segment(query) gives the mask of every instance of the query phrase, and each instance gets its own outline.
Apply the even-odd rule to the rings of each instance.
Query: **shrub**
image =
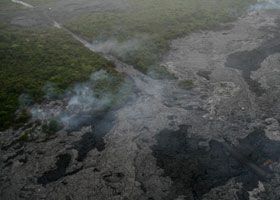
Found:
[[[14,124],[14,128],[18,128],[24,125],[31,117],[31,116],[26,109],[22,109],[19,115],[16,119]]]
[[[184,80],[186,81],[181,81],[179,84],[179,86],[185,89],[190,89],[193,85],[193,84],[192,80]]]
[[[64,127],[62,123],[55,119],[51,119],[49,123],[43,125],[42,127],[42,131],[45,133],[49,134],[53,134],[59,131]]]
[[[27,142],[29,139],[29,137],[27,133],[24,133],[23,135],[19,137],[18,141],[21,142]]]

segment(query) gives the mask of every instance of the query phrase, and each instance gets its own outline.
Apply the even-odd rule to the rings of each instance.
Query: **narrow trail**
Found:
[[[11,0],[12,2],[17,3],[29,8],[33,8],[33,6],[25,2],[18,0]]]

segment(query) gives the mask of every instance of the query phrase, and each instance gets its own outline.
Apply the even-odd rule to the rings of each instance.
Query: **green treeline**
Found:
[[[18,9],[24,7],[20,5],[12,2],[11,0],[1,0],[0,3],[0,10],[5,10],[5,11],[9,10],[13,10]]]
[[[113,63],[92,52],[86,48],[64,31],[55,28],[47,30],[19,30],[12,28],[6,24],[1,22],[0,25],[0,112],[0,130],[3,130],[22,121],[27,119],[24,109],[20,114],[15,115],[16,110],[28,104],[43,101],[45,94],[45,88],[51,85],[56,94],[60,94],[77,82],[84,82],[88,80],[91,73],[104,69],[116,79],[116,82],[110,85],[106,84],[98,86],[114,91],[123,78],[123,75],[115,71]]]
[[[35,6],[48,3],[56,1],[59,1],[57,0],[24,0],[24,2],[28,3],[34,6]]]

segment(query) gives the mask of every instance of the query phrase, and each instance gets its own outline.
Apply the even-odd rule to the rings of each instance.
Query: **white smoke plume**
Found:
[[[75,126],[77,127],[82,124],[92,119],[94,113],[104,110],[112,105],[115,98],[121,98],[123,94],[128,92],[130,88],[131,83],[129,83],[125,80],[118,88],[117,93],[112,94],[112,91],[104,89],[96,91],[93,86],[98,81],[114,81],[115,77],[112,76],[103,70],[99,70],[91,75],[88,82],[76,84],[72,90],[64,94],[64,98],[57,100],[51,101],[46,104],[40,104],[36,105],[31,109],[31,113],[34,119],[39,119],[45,121],[49,121],[54,118],[60,121],[67,127]],[[46,97],[50,97],[47,94]]]
[[[143,36],[138,36],[132,39],[126,40],[122,42],[119,41],[115,39],[110,39],[105,41],[99,42],[101,41],[93,41],[92,46],[93,46],[95,51],[114,55],[121,58],[125,58],[128,52],[135,51],[142,47],[144,45],[148,38],[149,37],[145,35]]]
[[[24,93],[22,94],[18,97],[19,104],[19,108],[23,108],[27,106],[30,106],[31,105],[33,100],[31,96],[27,94]]]

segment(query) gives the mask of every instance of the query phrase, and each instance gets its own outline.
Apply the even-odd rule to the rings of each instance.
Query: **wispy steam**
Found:
[[[30,106],[32,102],[33,101],[31,96],[27,94],[24,93],[20,95],[18,99],[19,103],[19,107],[22,108],[26,106]]]
[[[255,10],[270,9],[280,9],[280,0],[258,0],[258,4],[255,5],[250,7],[249,10]]]
[[[58,95],[55,88],[54,84],[50,82],[49,82],[42,88],[42,92],[43,91],[45,95],[44,96],[45,99],[50,100],[55,99],[57,96]]]
[[[121,42],[115,39],[110,39],[105,41],[99,42],[101,41],[93,41],[92,45],[94,46],[94,50],[98,52],[100,52],[112,54],[118,57],[125,58],[125,57],[129,52],[138,50],[140,48],[143,46],[148,37],[146,36],[141,36],[131,39]]]
[[[64,98],[61,100],[51,101],[50,103],[37,105],[32,108],[31,111],[33,118],[50,121],[49,120],[54,118],[59,120],[67,127],[77,127],[88,121],[93,120],[95,112],[99,112],[106,109],[112,105],[114,100],[121,98],[124,92],[127,92],[127,87],[129,83],[125,81],[118,87],[116,92],[113,93],[111,90],[103,88],[99,89],[95,89],[95,84],[100,81],[111,82],[109,81],[114,81],[115,77],[112,76],[105,71],[103,69],[92,74],[89,81],[84,83],[76,84],[72,90],[64,94]],[[47,100],[53,94],[52,89],[53,88],[51,84],[48,84],[45,88]]]

